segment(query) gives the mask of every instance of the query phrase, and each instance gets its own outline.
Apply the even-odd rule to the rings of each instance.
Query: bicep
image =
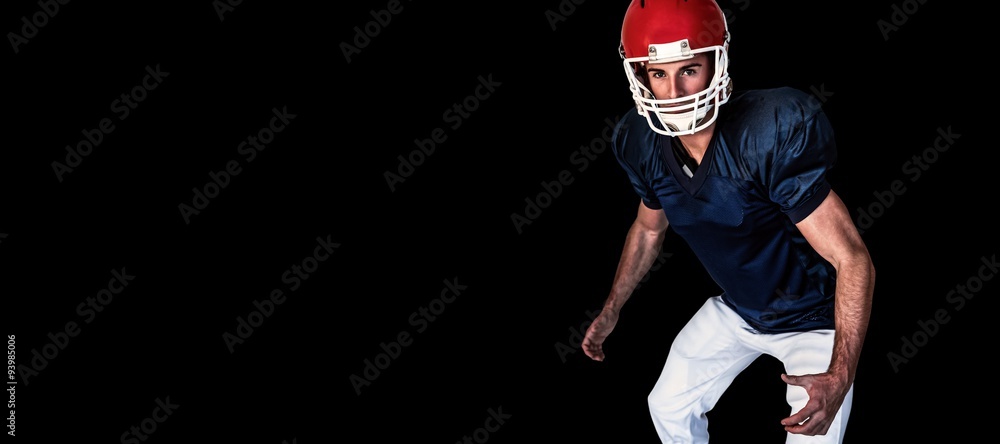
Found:
[[[662,209],[656,209],[648,207],[644,202],[640,200],[635,221],[635,225],[652,232],[663,233],[668,228],[668,221],[664,212]]]
[[[802,220],[796,226],[815,250],[823,257],[837,268],[845,261],[861,258],[867,258],[867,250],[861,237],[851,218],[846,206],[836,193],[832,189],[817,208]]]

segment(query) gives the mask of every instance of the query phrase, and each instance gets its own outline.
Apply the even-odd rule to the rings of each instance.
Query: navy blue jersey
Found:
[[[721,107],[712,139],[702,161],[690,176],[683,171],[684,163],[673,152],[674,138],[653,132],[645,119],[633,109],[617,124],[613,136],[613,152],[645,205],[665,212],[670,227],[687,242],[722,291],[722,299],[753,327],[764,334],[834,327],[833,301],[835,286],[835,269],[812,249],[794,224],[805,218],[827,197],[831,189],[826,175],[837,159],[834,135],[830,122],[816,102],[804,92],[790,88],[738,91]]]

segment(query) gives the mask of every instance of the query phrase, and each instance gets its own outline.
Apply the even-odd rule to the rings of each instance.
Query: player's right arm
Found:
[[[582,348],[586,355],[594,360],[603,361],[605,356],[603,349],[603,343],[616,325],[621,309],[641,280],[649,270],[660,252],[668,225],[667,219],[662,209],[653,209],[640,202],[636,217],[628,232],[609,295],[600,314],[595,318],[588,328],[582,343]]]

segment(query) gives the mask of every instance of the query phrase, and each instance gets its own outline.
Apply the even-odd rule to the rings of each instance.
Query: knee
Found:
[[[696,407],[699,403],[695,399],[691,399],[690,395],[684,396],[682,392],[664,387],[657,386],[647,396],[647,403],[650,410],[655,416],[662,417],[688,416]]]

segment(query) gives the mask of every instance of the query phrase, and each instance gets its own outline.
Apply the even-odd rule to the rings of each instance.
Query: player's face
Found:
[[[647,69],[647,78],[648,86],[658,100],[674,99],[696,94],[707,88],[713,74],[713,72],[708,53],[700,53],[690,59],[677,62],[650,64]]]

